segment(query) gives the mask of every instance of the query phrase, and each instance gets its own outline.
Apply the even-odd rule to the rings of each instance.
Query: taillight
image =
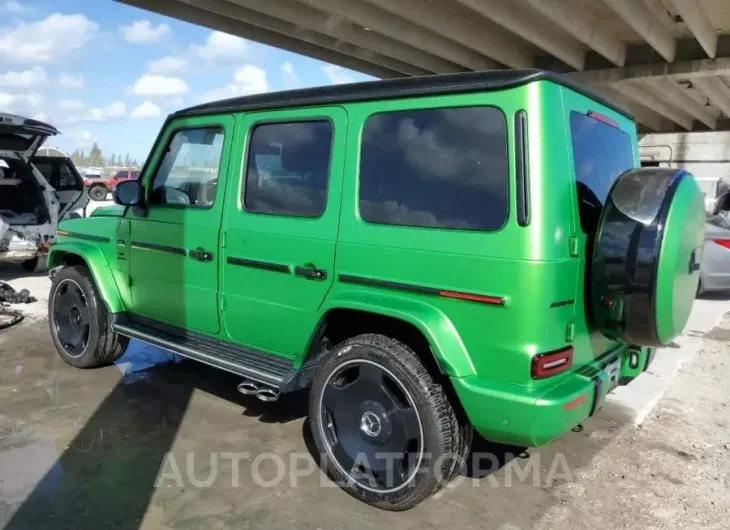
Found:
[[[540,379],[550,377],[566,371],[572,366],[573,358],[573,347],[567,347],[557,351],[539,354],[532,358],[531,373],[533,379]]]
[[[588,111],[587,115],[592,118],[596,120],[616,128],[620,128],[619,127],[618,123],[614,120],[597,112],[593,111]]]
[[[713,239],[712,241],[716,244],[728,249],[730,249],[730,239]]]

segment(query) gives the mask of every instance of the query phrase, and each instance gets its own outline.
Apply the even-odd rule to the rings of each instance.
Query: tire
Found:
[[[22,265],[25,270],[31,273],[37,273],[41,272],[45,270],[47,266],[47,255],[39,255],[31,259],[22,262]]]
[[[472,425],[460,421],[442,386],[436,382],[414,352],[401,342],[381,335],[368,334],[355,337],[337,346],[317,370],[310,393],[309,418],[314,441],[320,456],[320,466],[331,479],[348,493],[361,501],[382,509],[396,511],[411,509],[434,494],[451,480],[458,470],[456,461],[470,452]],[[391,451],[405,457],[396,465],[397,457],[379,460],[377,456],[402,446],[404,451]],[[354,464],[360,464],[360,473],[353,473]]]
[[[108,192],[107,188],[103,186],[97,186],[99,185],[91,187],[89,191],[89,195],[93,200],[98,201],[102,201],[106,199]]]
[[[113,332],[110,325],[106,307],[87,268],[79,265],[64,267],[54,276],[51,287],[48,306],[48,317],[52,340],[60,356],[67,364],[79,368],[93,368],[111,364],[123,354],[130,340]]]

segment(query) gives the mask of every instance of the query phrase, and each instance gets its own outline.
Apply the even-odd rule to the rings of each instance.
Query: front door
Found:
[[[223,209],[225,184],[235,121],[231,115],[177,120],[171,123],[155,147],[157,151],[141,179],[146,209],[130,209],[126,217],[130,220],[129,248],[130,252],[130,287],[134,313],[200,332],[216,335],[219,331],[218,275],[220,226]]]
[[[245,154],[241,170],[233,173],[242,175],[242,183],[234,187],[227,207],[222,289],[225,301],[225,328],[229,337],[245,345],[289,357],[302,353],[317,321],[319,308],[333,282],[335,245],[337,233],[344,153],[346,114],[342,108],[295,109],[247,114],[241,118],[237,141],[245,146]]]

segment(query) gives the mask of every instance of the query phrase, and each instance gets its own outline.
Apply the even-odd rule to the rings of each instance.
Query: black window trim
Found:
[[[255,121],[248,125],[246,133],[246,148],[243,154],[243,160],[240,179],[241,184],[240,197],[240,210],[249,214],[270,216],[286,218],[313,219],[313,220],[320,219],[325,215],[329,206],[329,195],[331,183],[332,171],[332,163],[335,151],[336,137],[337,128],[335,119],[331,116],[318,114],[311,116],[283,117],[279,118],[266,118]],[[246,204],[246,190],[248,167],[252,135],[256,128],[261,125],[284,124],[290,123],[313,122],[326,122],[330,124],[332,131],[332,139],[330,144],[329,159],[327,167],[327,179],[325,189],[325,196],[326,198],[324,207],[318,215],[306,215],[281,213],[263,212],[251,209]]]
[[[164,145],[163,150],[155,166],[147,186],[145,186],[142,178],[144,174],[140,169],[140,174],[137,180],[143,189],[142,191],[145,197],[145,203],[147,207],[168,208],[177,210],[184,209],[211,210],[214,207],[218,198],[218,192],[219,186],[216,186],[216,193],[213,201],[209,206],[205,206],[192,204],[187,205],[181,204],[177,204],[159,203],[150,201],[150,197],[153,187],[154,179],[158,174],[160,167],[165,155],[169,150],[170,144],[178,132],[190,130],[218,128],[222,131],[224,136],[220,156],[220,162],[222,162],[226,147],[225,143],[228,137],[225,124],[219,121],[204,124],[183,126],[178,126],[168,129],[167,140]],[[218,180],[220,181],[221,165],[219,162],[218,173]],[[159,144],[156,140],[155,145]]]
[[[368,225],[392,227],[397,228],[415,228],[425,230],[468,232],[472,233],[495,234],[502,231],[509,224],[512,212],[511,207],[512,183],[511,173],[510,138],[509,120],[503,108],[493,104],[487,104],[477,105],[460,103],[453,105],[417,106],[413,107],[405,106],[396,109],[384,111],[377,111],[367,115],[363,118],[358,140],[358,163],[356,185],[356,214],[358,220]],[[381,223],[366,220],[362,217],[360,207],[360,198],[362,155],[363,138],[365,127],[370,118],[378,115],[427,110],[463,109],[464,108],[492,108],[499,111],[504,120],[505,142],[505,158],[507,165],[507,211],[502,225],[492,230],[487,230],[472,228],[435,227],[405,224]]]
[[[525,227],[530,224],[530,182],[528,128],[528,121],[527,112],[522,109],[515,114],[514,125],[515,167],[517,208],[516,209],[518,226]]]

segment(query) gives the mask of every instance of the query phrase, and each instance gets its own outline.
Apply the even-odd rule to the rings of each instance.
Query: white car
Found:
[[[38,149],[47,138],[59,133],[52,125],[14,115],[0,113],[0,262],[21,262],[27,270],[35,271],[45,269],[45,254],[49,245],[55,242],[57,226],[60,219],[77,215],[84,209],[89,200],[81,177],[69,158],[62,156],[35,156]]]

